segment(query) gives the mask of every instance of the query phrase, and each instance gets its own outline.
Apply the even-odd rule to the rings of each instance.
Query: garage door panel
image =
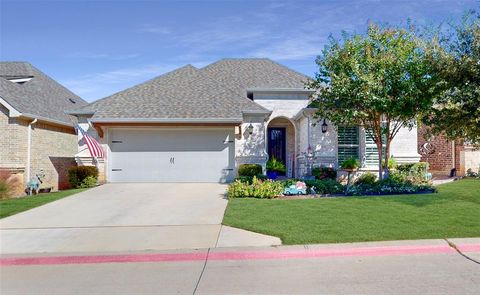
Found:
[[[114,129],[110,131],[111,156],[109,161],[110,173],[109,179],[113,182],[222,182],[229,181],[233,178],[234,154],[233,128],[226,129],[171,129],[167,130],[157,129]]]

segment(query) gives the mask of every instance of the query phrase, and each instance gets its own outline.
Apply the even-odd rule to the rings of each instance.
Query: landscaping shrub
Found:
[[[96,178],[92,176],[88,176],[84,179],[83,179],[79,185],[79,188],[88,188],[95,187],[97,184],[97,178]]]
[[[397,163],[395,159],[393,158],[389,158],[388,161],[388,169],[391,170],[395,169],[397,167]],[[385,166],[385,160],[382,160],[382,165]]]
[[[349,158],[341,163],[341,167],[342,169],[346,169],[351,170],[356,169],[360,167],[360,163],[358,159],[354,158]]]
[[[243,164],[239,166],[238,173],[239,176],[249,176],[253,178],[253,176],[261,175],[263,173],[262,166],[258,164]]]
[[[368,185],[372,185],[376,182],[377,176],[370,172],[367,172],[362,174],[356,179],[355,184],[358,185],[364,184]]]
[[[315,178],[319,180],[326,179],[331,179],[335,180],[337,176],[337,172],[334,168],[328,167],[316,167],[312,169],[312,175],[316,177]]]
[[[255,177],[253,177],[252,183],[242,182],[238,180],[230,184],[228,190],[228,194],[229,198],[245,198],[249,197],[254,198],[275,198],[279,196],[283,193],[284,188],[282,183],[273,181],[265,180],[267,181],[260,180]]]
[[[428,171],[429,167],[428,163],[426,162],[417,162],[419,163],[414,163],[402,164],[398,165],[396,169],[399,174],[404,176],[407,179],[416,184],[422,184],[427,183],[426,179],[425,177]]]
[[[18,181],[14,178],[10,177],[13,175],[8,171],[2,170],[0,170],[0,199],[7,199],[11,197],[14,192],[14,188],[18,185]]]
[[[260,180],[267,180],[268,178],[267,176],[262,174],[257,174],[259,175],[251,176],[240,176],[234,179],[236,180],[233,181],[240,181],[240,182],[252,184],[253,180],[254,176],[255,177]]]
[[[334,180],[330,179],[324,179],[322,180],[305,180],[305,183],[310,193],[312,192],[311,189],[313,188],[317,194],[336,194],[343,193],[344,189],[343,185],[342,185]]]
[[[467,177],[480,178],[480,168],[479,166],[478,172],[474,172],[470,167],[466,172],[466,175]]]
[[[345,194],[348,195],[379,195],[402,194],[406,194],[428,192],[435,192],[436,190],[434,187],[428,184],[417,184],[408,179],[403,175],[399,173],[391,173],[389,178],[374,182],[375,183],[356,183],[347,188]]]
[[[98,170],[96,167],[92,166],[74,166],[69,168],[68,173],[69,178],[69,182],[72,188],[80,188],[82,184],[85,180],[87,177],[91,177],[95,179],[95,184],[96,184],[98,177]],[[86,182],[91,181],[90,179]]]

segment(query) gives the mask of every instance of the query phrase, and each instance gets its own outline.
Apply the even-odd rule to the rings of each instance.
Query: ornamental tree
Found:
[[[384,171],[388,172],[388,162],[391,142],[402,127],[413,129],[416,123],[417,116],[426,112],[432,107],[435,96],[439,93],[441,82],[430,61],[435,53],[427,49],[413,31],[409,29],[390,27],[381,27],[375,24],[369,24],[366,34],[356,35],[349,35],[344,33],[341,41],[330,37],[330,42],[316,60],[318,71],[313,81],[309,83],[307,87],[316,91],[312,96],[312,104],[318,107],[316,118],[327,118],[337,126],[344,125],[350,126],[359,125],[365,128],[376,144],[379,157],[379,175],[381,180]]]
[[[436,100],[431,112],[426,115],[422,121],[431,127],[430,131],[435,134],[443,134],[450,140],[463,139],[475,144],[480,144],[480,17],[472,12],[466,15],[460,25],[452,25],[449,33],[445,33],[439,38],[433,39],[439,41],[431,43],[431,47],[441,47],[445,50],[440,50],[438,57],[431,60],[433,66],[446,82],[448,87]]]

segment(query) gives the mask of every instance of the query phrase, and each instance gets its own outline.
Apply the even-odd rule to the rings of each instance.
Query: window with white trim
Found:
[[[338,163],[339,167],[346,159],[353,158],[359,159],[359,130],[358,126],[349,127],[345,126],[338,126]]]
[[[365,130],[365,161],[364,163],[366,167],[373,168],[378,168],[379,162],[378,149],[376,144],[373,138],[371,130]],[[383,139],[383,152],[385,152],[385,147],[386,137],[384,134]]]

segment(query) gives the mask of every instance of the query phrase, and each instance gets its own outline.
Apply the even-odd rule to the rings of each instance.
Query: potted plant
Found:
[[[266,165],[267,171],[267,175],[269,179],[275,179],[277,178],[279,173],[284,173],[286,172],[286,168],[284,164],[276,159],[275,157],[271,157],[268,161]]]
[[[343,170],[348,172],[348,178],[347,185],[350,185],[351,180],[351,176],[352,172],[356,172],[360,166],[360,163],[358,159],[354,158],[350,158],[346,160],[341,164],[342,171]]]

